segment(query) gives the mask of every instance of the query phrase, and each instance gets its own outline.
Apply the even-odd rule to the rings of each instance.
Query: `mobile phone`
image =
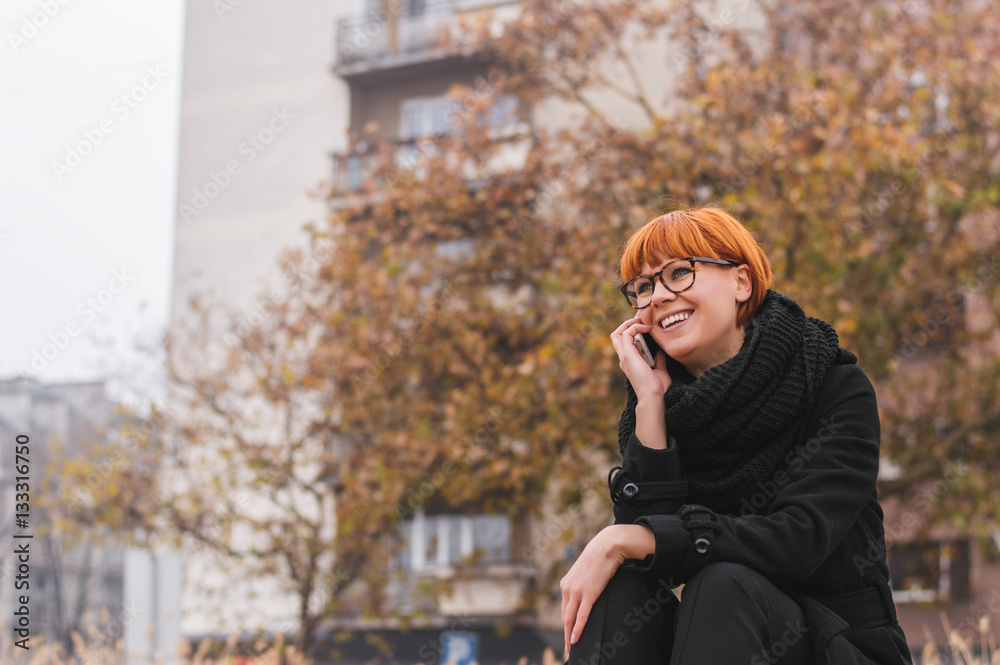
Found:
[[[651,368],[655,365],[655,358],[646,341],[643,333],[635,334],[634,343],[640,354]]]

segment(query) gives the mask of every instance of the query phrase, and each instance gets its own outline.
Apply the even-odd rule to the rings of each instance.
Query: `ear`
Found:
[[[749,269],[747,265],[744,264],[737,267],[735,278],[736,284],[736,300],[741,303],[746,302],[752,294],[753,286]]]

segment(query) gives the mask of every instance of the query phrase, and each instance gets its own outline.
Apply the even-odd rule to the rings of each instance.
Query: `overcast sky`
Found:
[[[0,228],[0,379],[25,374],[46,382],[99,379],[132,380],[151,367],[130,350],[138,340],[161,335],[167,320],[173,246],[172,233],[175,189],[183,27],[182,0],[3,0],[0,14]]]

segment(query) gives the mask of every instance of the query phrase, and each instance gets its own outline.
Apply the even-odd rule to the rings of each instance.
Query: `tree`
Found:
[[[778,288],[802,302],[809,314],[831,321],[877,383],[882,408],[884,450],[907,470],[904,481],[887,488],[904,494],[939,476],[946,461],[968,462],[935,510],[986,525],[998,515],[997,497],[985,490],[1000,466],[988,443],[1000,429],[997,330],[998,157],[997,8],[988,2],[958,7],[940,0],[886,6],[853,0],[796,3],[747,0],[726,11],[712,4],[531,0],[497,37],[489,14],[471,17],[455,51],[489,52],[495,72],[474,89],[456,89],[451,133],[422,145],[409,164],[397,165],[389,150],[360,193],[344,193],[328,224],[307,228],[307,251],[284,259],[285,288],[266,296],[256,324],[230,316],[225,337],[212,320],[220,309],[195,302],[195,325],[168,342],[176,412],[134,433],[137,464],[123,465],[110,488],[79,501],[86,517],[121,525],[140,524],[234,557],[256,573],[273,574],[300,600],[299,648],[308,649],[314,628],[353,602],[378,615],[392,612],[381,589],[397,524],[420,506],[512,512],[534,509],[544,492],[557,487],[566,506],[602,485],[595,450],[613,460],[624,383],[606,336],[631,313],[617,295],[614,269],[623,238],[667,200],[724,204],[760,235],[775,266]],[[502,136],[484,119],[494,99],[510,93],[526,104],[555,101],[584,113],[558,127]],[[649,66],[673,68],[677,87],[651,95],[641,72]],[[607,111],[609,95],[633,105],[643,122],[625,126]],[[636,43],[668,45],[657,63],[638,63]],[[238,503],[248,490],[267,497],[268,511],[254,514]]]
[[[606,247],[603,262],[613,262],[621,214],[635,205],[654,211],[665,198],[689,202],[714,201],[732,210],[761,237],[775,266],[777,287],[803,302],[810,314],[831,321],[877,383],[882,409],[884,452],[907,472],[884,489],[907,497],[946,475],[949,490],[924,516],[928,524],[943,514],[964,524],[995,528],[999,505],[986,489],[998,466],[991,442],[1000,431],[998,302],[998,112],[996,7],[973,3],[756,2],[746,1],[727,8],[714,4],[617,2],[611,6],[537,2],[495,42],[498,66],[510,73],[503,92],[557,96],[587,108],[588,116],[558,153],[575,155],[565,200],[581,203],[573,213],[594,246]],[[637,23],[647,29],[646,36],[674,48],[665,65],[677,68],[677,86],[665,100],[650,97],[621,45],[635,35]],[[645,114],[646,126],[625,132],[600,111],[600,87],[631,100]],[[618,57],[609,69],[582,66],[603,53]],[[958,464],[960,472],[945,474],[949,462]]]

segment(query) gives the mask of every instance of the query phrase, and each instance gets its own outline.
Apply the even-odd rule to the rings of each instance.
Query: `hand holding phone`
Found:
[[[651,368],[655,366],[655,359],[647,343],[646,342],[642,333],[639,333],[634,336],[634,344],[643,358]]]

